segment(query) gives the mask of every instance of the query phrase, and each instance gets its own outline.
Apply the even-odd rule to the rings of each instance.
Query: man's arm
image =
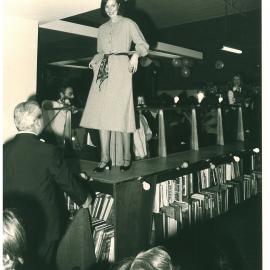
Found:
[[[55,149],[53,156],[51,165],[49,169],[51,174],[53,175],[55,181],[63,191],[67,193],[71,198],[74,202],[81,206],[85,207],[89,206],[92,200],[90,195],[86,188],[84,188],[82,180],[81,183],[71,172],[67,166],[67,165],[59,150]]]

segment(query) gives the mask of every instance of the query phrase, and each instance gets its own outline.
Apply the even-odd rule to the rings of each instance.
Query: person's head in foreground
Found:
[[[38,136],[40,134],[44,126],[43,118],[41,109],[37,102],[33,101],[26,101],[28,102],[23,102],[18,104],[15,108],[14,113],[14,122],[16,127],[19,132],[30,132],[34,133]]]
[[[129,258],[122,261],[116,265],[113,269],[122,270],[140,270],[138,269],[145,270],[171,270],[174,268],[173,267],[170,255],[161,247],[155,247],[143,252],[141,252],[134,258]]]
[[[18,218],[11,210],[5,209],[3,213],[3,265],[5,270],[9,270],[18,269],[16,268],[24,263],[23,259],[26,248],[26,240],[25,231]]]

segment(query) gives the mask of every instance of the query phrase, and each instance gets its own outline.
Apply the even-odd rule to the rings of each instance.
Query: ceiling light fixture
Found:
[[[231,19],[228,15],[228,4],[226,0],[224,0],[225,2],[225,17],[224,15],[225,21],[225,40],[224,44],[230,45],[235,43],[236,42],[232,40],[232,24]],[[232,53],[238,54],[242,54],[242,50],[229,46],[223,45],[221,49],[221,50],[226,51]]]
[[[242,50],[226,46],[223,45],[222,49],[221,47],[221,50],[229,52],[238,54],[242,54]]]

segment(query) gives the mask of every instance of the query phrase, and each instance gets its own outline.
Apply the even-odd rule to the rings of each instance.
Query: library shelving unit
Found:
[[[153,217],[153,209],[156,191],[156,184],[165,181],[173,179],[189,173],[194,173],[206,167],[211,163],[218,165],[223,163],[235,156],[239,157],[249,166],[240,166],[246,170],[240,173],[250,173],[253,160],[253,151],[249,147],[245,146],[242,112],[241,106],[235,107],[238,113],[236,142],[224,145],[222,119],[222,112],[220,107],[217,107],[217,145],[199,148],[198,141],[196,113],[196,106],[191,106],[191,150],[167,155],[164,125],[163,109],[158,109],[159,121],[159,156],[154,158],[140,160],[133,163],[131,169],[122,173],[118,167],[113,167],[111,171],[107,171],[100,173],[92,172],[98,163],[85,160],[80,160],[81,171],[84,171],[89,177],[93,190],[110,195],[114,198],[112,222],[114,226],[114,234],[115,238],[114,245],[115,259],[116,261],[129,256],[135,255],[140,251],[149,247],[151,238]],[[189,168],[183,168],[183,163],[187,163]]]

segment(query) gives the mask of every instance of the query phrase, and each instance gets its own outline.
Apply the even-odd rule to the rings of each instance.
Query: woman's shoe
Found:
[[[125,160],[124,158],[124,165],[120,166],[120,170],[122,171],[126,171],[129,170],[132,164],[132,160]],[[126,166],[125,163],[128,162],[129,162],[129,165]]]
[[[95,172],[104,172],[105,169],[110,170],[111,170],[112,165],[112,161],[110,160],[108,162],[104,161],[101,161],[97,167],[92,170]]]

